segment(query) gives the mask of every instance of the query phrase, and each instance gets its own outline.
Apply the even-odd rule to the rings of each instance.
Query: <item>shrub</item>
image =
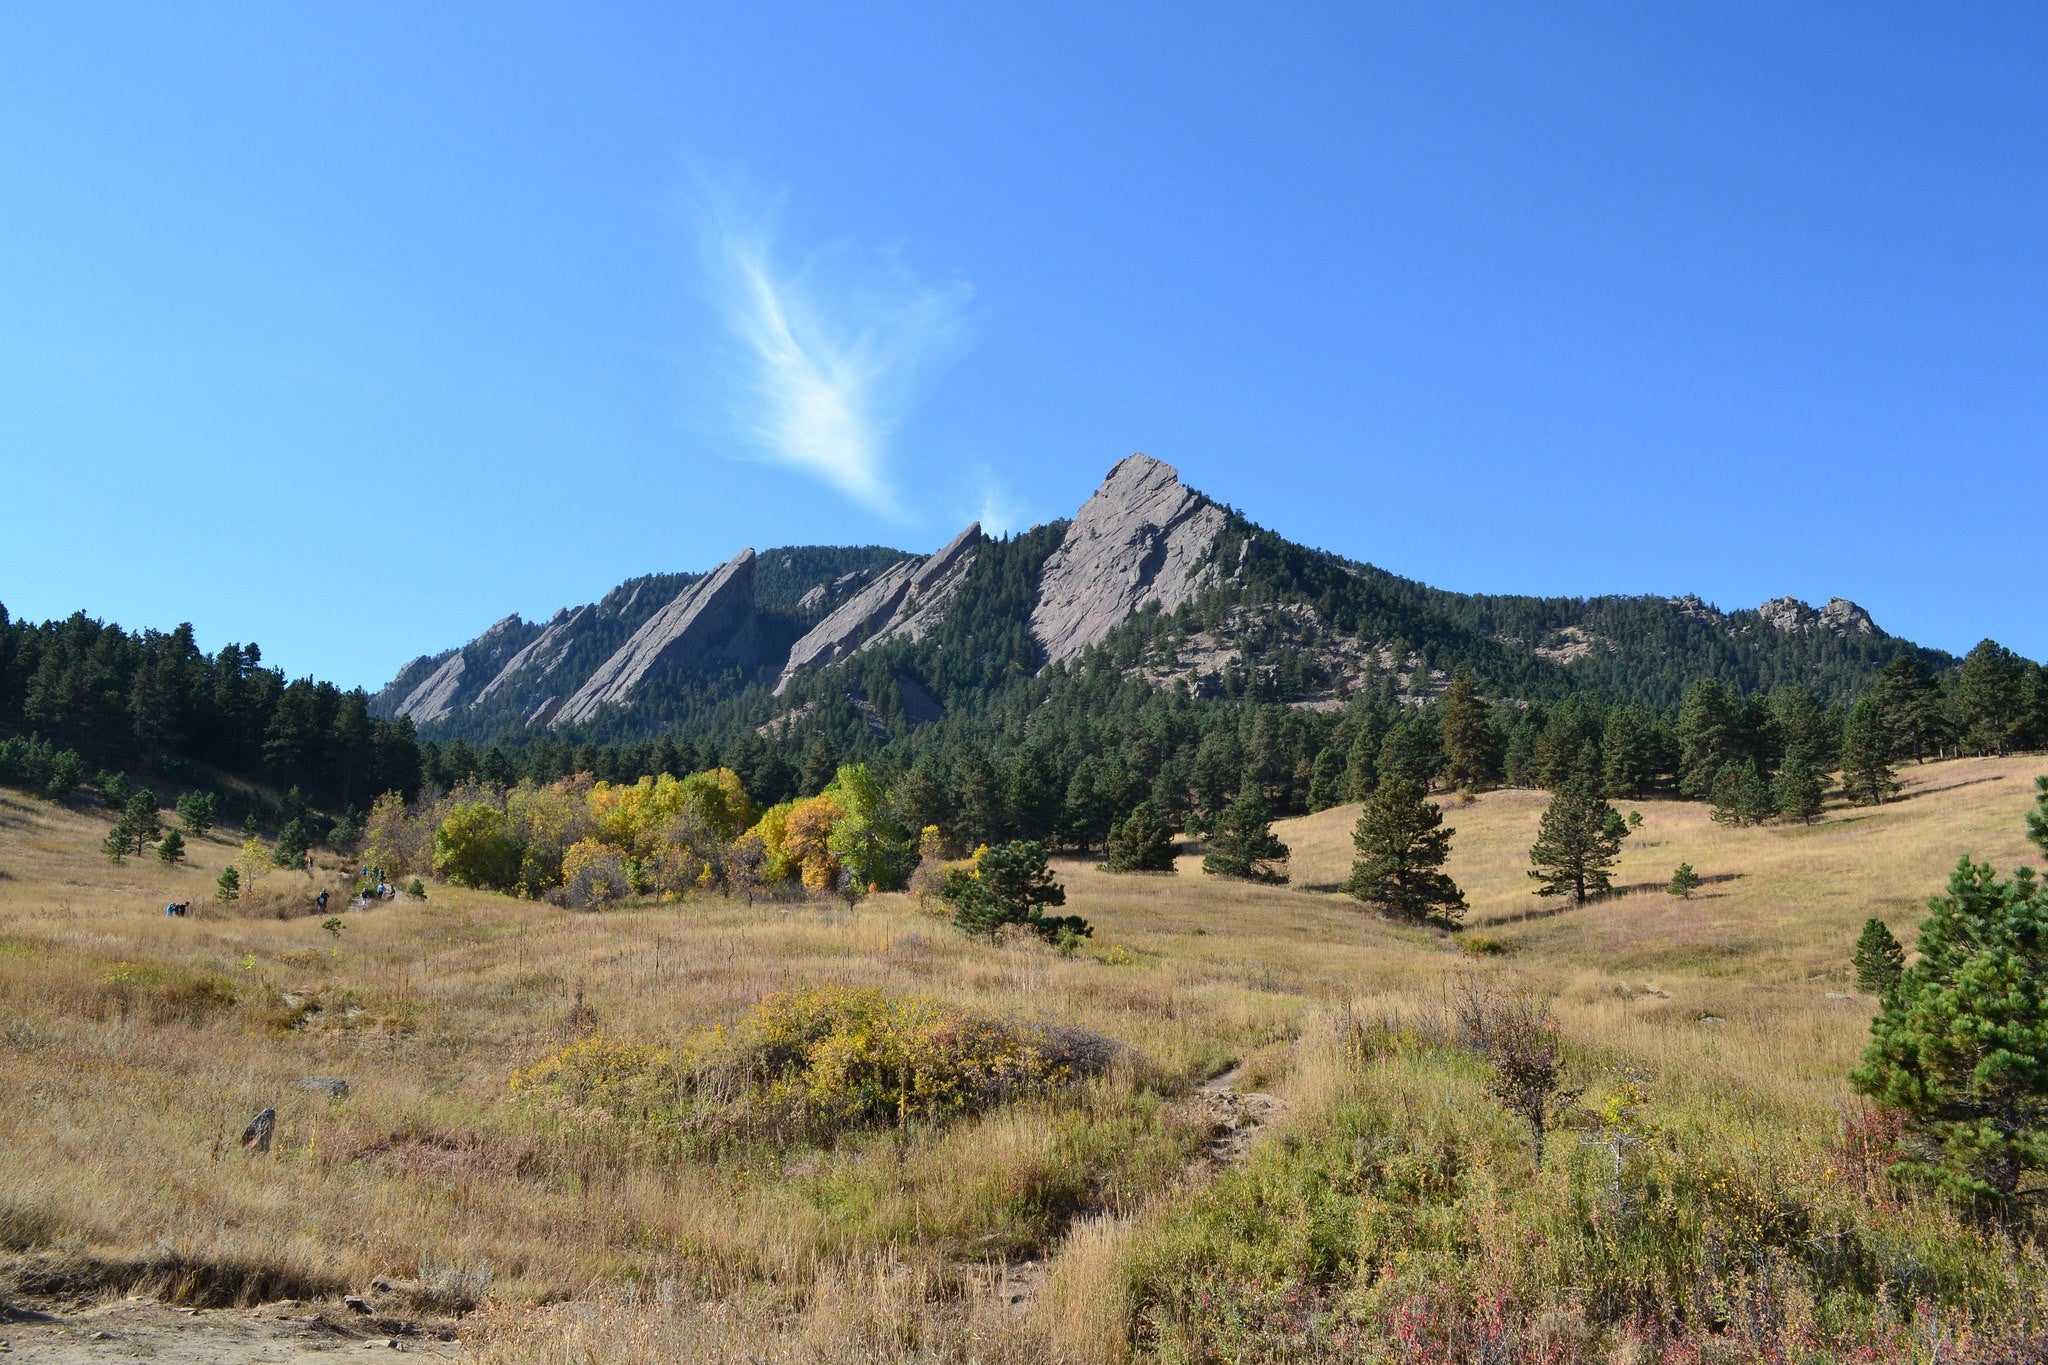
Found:
[[[616,849],[595,839],[584,839],[571,846],[563,858],[564,895],[569,904],[579,908],[600,909],[613,903],[630,891],[629,871],[624,860]]]
[[[456,884],[485,889],[508,889],[518,883],[521,860],[520,846],[510,833],[504,813],[486,802],[478,801],[458,806],[443,819],[435,834],[433,861],[435,871]]]

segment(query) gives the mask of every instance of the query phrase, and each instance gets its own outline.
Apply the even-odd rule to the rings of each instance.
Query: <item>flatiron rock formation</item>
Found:
[[[395,706],[394,715],[409,716],[417,727],[432,723],[467,702],[481,685],[496,676],[505,659],[519,652],[532,629],[516,614],[501,619],[465,648],[450,653]]]
[[[901,636],[919,640],[938,622],[973,562],[973,550],[981,541],[980,523],[972,524],[927,560],[907,560],[888,569],[792,645],[775,692],[779,696],[796,676],[846,658],[871,644]]]
[[[603,704],[627,704],[657,666],[699,667],[718,662],[752,663],[754,614],[751,588],[756,555],[748,548],[711,575],[689,586],[653,615],[552,714],[555,724],[571,724],[590,718]]]
[[[1059,549],[1046,561],[1030,625],[1050,664],[1069,662],[1152,602],[1171,613],[1208,583],[1207,555],[1228,520],[1223,509],[1180,483],[1173,467],[1140,453],[1119,462],[1074,518]]]

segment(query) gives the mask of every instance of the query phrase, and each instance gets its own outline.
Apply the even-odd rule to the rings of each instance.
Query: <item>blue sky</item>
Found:
[[[0,601],[18,616],[88,611],[133,626],[193,621],[205,646],[255,638],[287,670],[376,686],[410,656],[461,642],[507,611],[541,616],[643,571],[709,568],[745,545],[824,542],[936,547],[974,516],[1014,528],[1071,513],[1115,460],[1137,449],[1177,464],[1185,480],[1293,537],[1452,589],[1565,593],[1692,591],[1732,608],[1781,594],[1853,597],[1892,632],[1960,652],[1985,635],[2048,658],[2039,548],[2048,412],[2048,12],[2037,6],[1558,5],[835,7],[831,6],[43,6],[12,11],[0,62]]]

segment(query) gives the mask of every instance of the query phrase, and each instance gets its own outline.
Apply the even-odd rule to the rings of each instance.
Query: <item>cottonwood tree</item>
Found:
[[[1589,780],[1582,777],[1571,780],[1554,796],[1542,815],[1537,838],[1530,855],[1535,867],[1527,874],[1539,883],[1536,893],[1540,896],[1569,896],[1574,905],[1582,904],[1590,897],[1612,890],[1611,872],[1629,828],[1617,811],[1596,794]]]
[[[1421,785],[1388,772],[1362,811],[1352,833],[1356,856],[1343,890],[1350,896],[1400,918],[1455,926],[1466,912],[1466,898],[1456,883],[1441,870],[1447,859],[1454,829],[1444,828],[1441,808],[1428,800]]]

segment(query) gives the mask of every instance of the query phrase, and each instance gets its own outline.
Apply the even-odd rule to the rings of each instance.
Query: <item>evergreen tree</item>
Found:
[[[1334,749],[1325,747],[1319,751],[1313,763],[1308,790],[1308,807],[1311,813],[1336,806],[1345,800],[1345,759]]]
[[[1682,899],[1689,899],[1702,883],[1702,879],[1689,862],[1681,862],[1675,870],[1666,888],[1669,894]]]
[[[1543,813],[1530,859],[1535,866],[1528,875],[1538,882],[1538,896],[1568,895],[1576,906],[1590,898],[1612,890],[1611,873],[1629,829],[1619,813],[1598,796],[1589,781],[1577,777],[1557,792]]]
[[[840,753],[829,737],[821,735],[809,746],[802,763],[799,781],[801,795],[805,797],[817,796],[836,779],[841,762]]]
[[[1844,793],[1854,804],[1879,804],[1899,789],[1892,763],[1892,733],[1871,697],[1866,696],[1852,707],[1845,723],[1842,750],[1842,784]]]
[[[1368,798],[1376,788],[1378,781],[1378,752],[1384,736],[1377,727],[1368,723],[1361,723],[1358,727],[1348,754],[1346,773],[1348,801],[1359,802]]]
[[[1911,755],[1916,762],[1923,762],[1928,754],[1939,750],[1946,740],[1946,724],[1940,687],[1924,658],[1911,649],[1901,651],[1884,667],[1873,689],[1873,700],[1892,738],[1894,753]]]
[[[1955,676],[1954,709],[1963,744],[1974,752],[2004,754],[2019,736],[2027,718],[2028,669],[2023,659],[1988,638],[1971,649]]]
[[[1715,679],[1702,679],[1688,690],[1681,706],[1678,731],[1679,752],[1679,782],[1682,793],[1694,799],[1707,799],[1724,766],[1739,759],[1741,746],[1737,703],[1723,683]]]
[[[1711,791],[1712,817],[1716,822],[1740,826],[1765,824],[1777,811],[1773,786],[1763,775],[1755,760],[1739,765],[1731,763],[1724,766]]]
[[[1823,811],[1825,781],[1816,769],[1799,756],[1789,755],[1775,780],[1773,792],[1777,809],[1782,816],[1809,824]]]
[[[891,791],[898,816],[908,828],[921,831],[929,826],[951,832],[955,827],[954,811],[947,789],[926,761],[915,763]]]
[[[101,850],[111,864],[120,865],[129,853],[135,849],[136,840],[125,815],[114,823],[102,841]]]
[[[1650,723],[1639,707],[1616,707],[1610,714],[1602,738],[1602,787],[1607,795],[1639,798],[1647,792],[1655,774],[1654,737]]]
[[[1441,807],[1428,801],[1423,787],[1389,772],[1362,811],[1352,835],[1356,855],[1344,892],[1393,916],[1414,921],[1434,921],[1454,928],[1467,910],[1465,896],[1443,869],[1455,830],[1443,827]]]
[[[1501,756],[1498,739],[1491,722],[1491,708],[1479,693],[1477,681],[1470,672],[1462,672],[1453,679],[1444,709],[1443,738],[1446,777],[1453,788],[1477,791],[1487,789],[1499,783]]]
[[[137,790],[129,797],[122,819],[128,830],[131,851],[140,856],[148,844],[156,842],[162,831],[155,795],[146,790]]]
[[[1140,802],[1126,819],[1113,825],[1108,836],[1105,870],[1114,873],[1175,871],[1172,834],[1147,802]]]
[[[1902,978],[1905,960],[1904,949],[1882,919],[1874,917],[1868,919],[1860,936],[1852,958],[1858,989],[1881,996],[1895,987]]]
[[[217,801],[212,793],[187,792],[179,797],[176,806],[179,817],[186,830],[195,837],[205,835],[217,821]]]
[[[239,898],[241,887],[240,873],[235,864],[231,863],[224,868],[217,881],[215,895],[217,899],[224,902],[232,902]]]
[[[288,821],[280,831],[272,856],[274,864],[281,867],[299,867],[313,845],[313,837],[305,819],[301,817]],[[510,886],[510,880],[493,885]]]
[[[1019,925],[1048,941],[1058,941],[1062,936],[1087,937],[1093,933],[1086,920],[1076,916],[1045,916],[1044,909],[1065,904],[1064,888],[1052,877],[1043,845],[1032,840],[993,845],[981,855],[973,871],[955,868],[949,875],[943,897],[954,905],[954,924],[969,935],[994,939],[1005,926]]]
[[[1287,882],[1288,876],[1270,865],[1288,860],[1291,850],[1271,832],[1269,811],[1258,789],[1248,789],[1226,807],[1211,838],[1202,868],[1205,874],[1276,884]]]
[[[1883,1000],[1862,1065],[1849,1077],[1854,1088],[1907,1116],[1908,1157],[1895,1169],[1996,1215],[2016,1205],[2029,1174],[2048,1169],[2048,995],[2039,986],[2048,976],[2048,889],[2025,867],[2001,882],[1990,865],[1974,865],[1965,857],[1950,878],[1947,895],[1930,900],[1931,915],[1920,925],[1917,959]]]
[[[2036,809],[2027,814],[2028,838],[2041,849],[2044,856],[2048,856],[2048,774],[2036,778]]]
[[[169,866],[174,866],[183,861],[185,854],[185,842],[181,833],[174,828],[164,833],[158,846],[157,855],[160,861]]]
[[[1775,732],[1780,768],[1795,759],[1814,770],[1828,771],[1838,765],[1838,755],[1827,723],[1827,713],[1810,689],[1800,684],[1787,684],[1772,690],[1768,703],[1770,728]]]
[[[1420,783],[1428,790],[1444,770],[1445,758],[1442,736],[1437,727],[1420,714],[1405,717],[1387,732],[1377,760],[1377,773],[1382,780],[1391,772],[1410,782]]]
[[[1106,838],[1114,809],[1106,784],[1107,779],[1098,760],[1092,754],[1086,756],[1076,765],[1067,785],[1061,811],[1060,827],[1068,839],[1084,852]]]

